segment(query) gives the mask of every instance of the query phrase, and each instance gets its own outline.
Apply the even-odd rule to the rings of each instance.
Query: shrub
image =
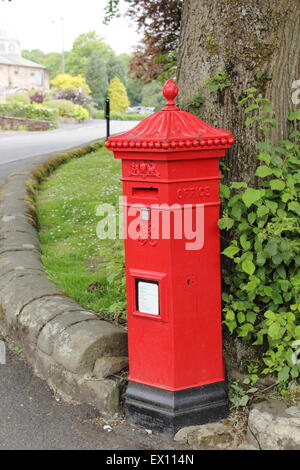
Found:
[[[41,104],[45,101],[45,97],[43,92],[37,91],[30,95],[30,102],[33,103],[37,103]]]
[[[110,105],[111,111],[119,112],[122,113],[127,109],[130,104],[125,86],[124,85],[118,77],[114,77],[110,82],[108,92],[109,97],[110,101]]]
[[[82,106],[78,105],[75,105],[74,108],[73,113],[73,117],[75,117],[78,121],[82,121],[86,119],[88,119],[89,115],[88,111]]]
[[[223,294],[224,311],[224,323],[232,334],[234,332],[241,338],[262,349],[264,366],[262,374],[275,373],[279,383],[285,385],[300,376],[300,362],[297,356],[300,345],[300,227],[299,219],[300,213],[299,197],[300,193],[300,150],[299,139],[300,133],[296,129],[291,135],[290,140],[283,140],[273,146],[269,137],[270,131],[276,124],[269,101],[257,96],[256,89],[249,89],[246,97],[239,104],[247,104],[246,113],[254,113],[246,122],[247,126],[257,121],[265,137],[258,144],[259,153],[256,174],[259,183],[257,188],[250,187],[244,182],[232,182],[229,186],[221,185],[221,194],[223,202],[223,213],[219,223],[220,228],[227,233],[227,245],[222,254],[228,258],[223,274],[223,278],[226,288]]]
[[[73,90],[71,91],[82,90],[88,94],[90,93],[90,89],[85,79],[82,75],[73,76],[68,74],[58,74],[51,82],[52,87],[55,91],[59,91],[64,90],[62,91]]]
[[[0,105],[0,116],[9,117],[15,117],[29,119],[41,120],[50,121],[52,128],[57,127],[57,119],[58,115],[57,111],[38,104],[9,103]]]
[[[57,100],[47,101],[46,106],[57,110],[58,112],[59,117],[73,117],[74,108],[75,106],[73,102],[68,100],[64,100],[60,99],[62,100]]]
[[[84,91],[80,89],[81,90],[61,90],[56,92],[55,94],[55,98],[59,100],[64,100],[71,101],[75,104],[76,104],[87,107],[91,106],[92,102],[92,100]]]
[[[59,74],[55,79],[51,81],[55,98],[61,100],[65,100],[72,101],[74,104],[84,106],[89,106],[92,104],[92,100],[89,95],[91,91],[85,79],[82,75],[72,76],[68,74]]]
[[[16,103],[17,104],[28,104],[30,103],[30,99],[27,93],[15,93],[15,94],[11,94],[6,96],[6,102],[10,104]]]
[[[89,116],[89,112],[84,107],[79,105],[75,105],[72,101],[64,100],[54,100],[47,102],[47,107],[49,107],[57,110],[59,117],[75,118],[79,121],[86,120]]]

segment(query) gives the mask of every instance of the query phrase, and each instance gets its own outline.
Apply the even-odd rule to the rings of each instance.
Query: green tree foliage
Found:
[[[106,93],[108,86],[108,79],[106,65],[102,59],[97,51],[94,51],[91,56],[87,65],[86,73],[85,74],[87,83],[91,91],[92,96],[95,102],[99,107],[103,107],[104,102]]]
[[[113,51],[95,31],[90,31],[90,32],[82,34],[74,41],[72,49],[68,55],[66,62],[66,72],[72,75],[85,74],[87,65],[93,52],[98,52],[100,57],[103,61],[107,62],[109,54],[113,53]]]
[[[123,83],[125,86],[126,82],[126,67],[123,60],[119,58],[113,53],[112,53],[108,55],[107,66],[107,71],[108,81],[110,82],[114,77],[118,77]]]
[[[60,53],[54,52],[53,52],[45,54],[44,60],[42,64],[43,65],[50,71],[50,79],[52,79],[62,71],[62,56]],[[68,56],[68,52],[65,52],[65,60]]]
[[[131,77],[129,69],[132,56],[124,53],[118,56],[116,56],[112,49],[104,43],[101,37],[94,32],[91,32],[81,35],[75,40],[71,51],[65,51],[66,73],[73,76],[82,75],[85,79],[90,88],[92,97],[99,108],[102,108],[109,83],[115,76],[119,77],[122,82],[126,87],[130,103],[134,106],[141,105],[143,98],[142,93],[144,85],[142,81]],[[24,50],[22,54],[26,58],[45,66],[50,72],[50,80],[54,79],[62,72],[62,57],[60,53],[53,52],[47,54],[37,48],[33,50]],[[158,110],[163,103],[161,97],[161,91],[158,85],[154,84],[146,87],[144,94],[144,101],[151,106],[155,106]],[[65,92],[60,92],[59,98],[64,99],[70,99],[77,104],[86,104],[86,100]],[[154,97],[153,88],[157,88],[157,96]]]
[[[37,63],[45,66],[49,70],[50,74],[50,79],[52,79],[62,71],[62,54],[54,52],[49,53],[45,53],[37,48],[33,50],[22,50],[22,56],[27,59]],[[68,53],[66,52],[64,57],[68,57]]]
[[[118,77],[114,77],[110,82],[108,90],[108,94],[110,101],[111,111],[121,112],[125,112],[130,104],[125,86]]]
[[[129,69],[130,61],[132,58],[133,57],[129,54],[123,53],[119,55],[118,54],[118,59],[123,62],[123,63],[125,70],[126,75],[128,75]]]
[[[141,104],[142,102],[142,94],[144,86],[144,85],[140,80],[129,77],[127,80],[127,82],[126,86],[129,99],[132,106],[137,106]]]
[[[142,105],[151,107],[155,107],[156,111],[161,109],[165,104],[165,100],[163,96],[162,95],[162,87],[160,83],[155,81],[152,82],[144,86],[142,92]]]
[[[22,52],[22,56],[27,59],[40,64],[44,66],[43,62],[45,58],[46,54],[41,50],[37,49],[32,49],[34,50],[23,50]]]

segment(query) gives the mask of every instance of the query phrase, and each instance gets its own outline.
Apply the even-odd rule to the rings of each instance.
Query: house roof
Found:
[[[23,57],[16,54],[0,54],[0,65],[9,65],[16,66],[31,67],[35,68],[46,69],[46,67],[42,65],[29,60],[24,58]]]

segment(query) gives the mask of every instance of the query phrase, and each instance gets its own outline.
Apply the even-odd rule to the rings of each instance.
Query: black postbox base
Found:
[[[228,416],[228,400],[224,381],[187,389],[176,391],[170,391],[130,381],[127,388],[125,396],[125,415],[129,422],[160,433],[170,436],[174,436],[179,429],[188,426],[205,424],[222,420]]]

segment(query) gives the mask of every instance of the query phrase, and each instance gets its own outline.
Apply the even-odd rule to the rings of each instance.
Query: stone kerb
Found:
[[[36,374],[45,379],[54,391],[61,394],[65,398],[77,402],[93,404],[104,414],[116,414],[119,410],[119,383],[112,376],[127,366],[127,335],[124,329],[109,322],[98,319],[96,315],[85,310],[61,291],[45,276],[41,262],[38,235],[36,230],[30,221],[26,201],[27,191],[26,182],[33,179],[32,171],[40,165],[47,165],[53,157],[57,158],[57,153],[42,156],[23,166],[9,176],[0,192],[0,326],[3,334],[15,341],[22,349],[27,359],[33,367]],[[96,148],[91,146],[90,152]]]

